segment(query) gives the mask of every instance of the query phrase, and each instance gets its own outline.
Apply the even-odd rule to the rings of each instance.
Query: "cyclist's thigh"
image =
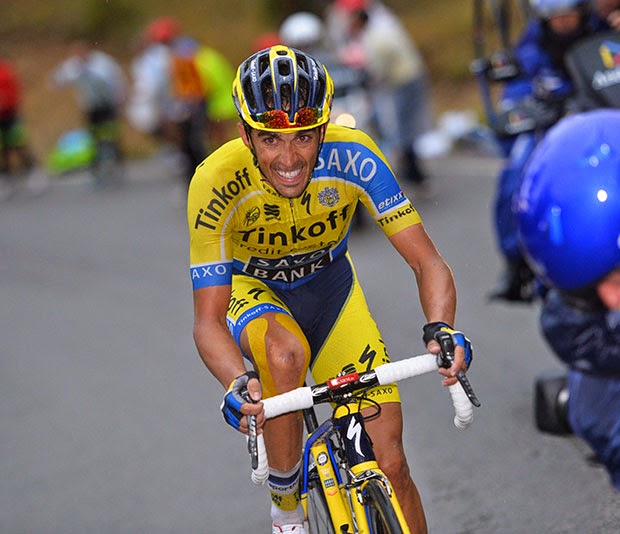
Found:
[[[314,380],[319,383],[335,376],[342,372],[363,372],[389,362],[388,352],[378,328],[369,310],[363,293],[352,265],[353,275],[348,297],[345,301],[340,313],[330,332],[313,362],[311,369]],[[372,400],[380,403],[391,402],[401,402],[396,384],[390,384],[371,389],[368,393],[368,397]]]
[[[235,340],[242,350],[245,357],[252,361],[261,378],[264,398],[272,396],[279,392],[274,385],[268,363],[267,346],[289,347],[293,352],[299,355],[299,361],[292,364],[300,367],[298,386],[303,384],[310,359],[310,348],[304,334],[284,302],[276,296],[268,286],[259,280],[243,275],[233,275],[231,297],[227,317],[228,326]]]

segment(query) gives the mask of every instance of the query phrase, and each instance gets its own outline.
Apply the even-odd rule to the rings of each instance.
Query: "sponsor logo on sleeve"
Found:
[[[395,222],[404,217],[410,216],[416,212],[415,208],[409,203],[408,204],[393,211],[389,212],[389,214],[378,219],[377,221],[380,226],[383,227],[387,226],[392,223]]]
[[[232,274],[232,264],[227,262],[225,263],[217,262],[198,265],[192,265],[190,268],[190,275],[194,289],[202,287],[229,284]]]

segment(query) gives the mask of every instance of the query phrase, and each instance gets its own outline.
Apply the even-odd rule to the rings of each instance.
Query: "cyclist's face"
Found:
[[[302,194],[311,178],[317,159],[319,147],[324,135],[324,127],[320,127],[293,133],[276,133],[252,129],[249,139],[244,129],[240,124],[239,132],[246,145],[255,153],[259,167],[266,180],[278,193],[287,198],[295,198]]]

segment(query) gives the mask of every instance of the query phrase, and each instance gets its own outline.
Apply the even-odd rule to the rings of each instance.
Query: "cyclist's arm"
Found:
[[[226,389],[239,376],[245,373],[246,369],[241,351],[235,342],[226,324],[226,314],[229,303],[231,289],[230,285],[205,287],[194,291],[194,340],[201,358],[209,370]],[[244,404],[241,410],[246,415],[259,415],[262,410],[262,405]],[[260,400],[260,387],[256,381],[252,381],[248,386],[251,396],[256,400]],[[246,422],[242,421],[240,430],[244,431]]]
[[[428,323],[441,322],[451,325],[455,325],[456,303],[456,287],[451,269],[440,254],[425,229],[422,222],[408,227],[389,237],[391,242],[415,273],[421,305]],[[454,377],[461,370],[465,371],[464,352],[462,348],[458,347],[455,353],[455,360],[453,365],[449,370],[440,369],[440,373],[447,377]],[[431,352],[438,354],[439,346],[435,341],[431,341],[428,347]],[[450,378],[446,384],[454,383],[456,379]]]

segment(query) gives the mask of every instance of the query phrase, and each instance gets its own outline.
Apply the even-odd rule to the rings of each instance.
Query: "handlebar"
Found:
[[[435,371],[441,366],[446,367],[447,360],[444,355],[424,354],[381,365],[372,370],[361,373],[352,373],[331,379],[321,384],[300,387],[285,393],[263,400],[265,417],[272,418],[283,414],[308,408],[318,404],[337,401],[354,392],[380,385],[385,385]],[[473,407],[480,404],[464,374],[458,377],[459,382],[448,387],[455,413],[454,424],[460,431],[470,426],[473,421]],[[251,477],[253,482],[258,485],[266,483],[268,475],[268,463],[262,434],[256,436],[251,434],[248,439],[258,456],[252,459],[253,467]]]

